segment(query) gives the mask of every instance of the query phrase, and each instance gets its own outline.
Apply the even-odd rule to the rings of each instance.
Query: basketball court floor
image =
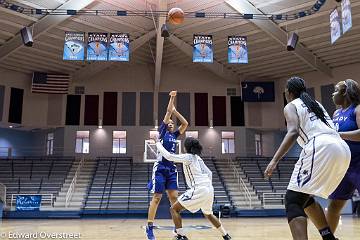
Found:
[[[77,238],[72,239],[78,239],[95,240],[99,239],[106,240],[113,240],[117,239],[122,240],[135,240],[145,239],[143,227],[145,220],[111,219],[82,219],[80,220],[3,220],[1,230],[2,239],[11,239],[8,234],[21,233],[42,233],[52,234],[61,233],[74,234]],[[292,238],[285,218],[236,218],[234,219],[222,219],[223,224],[231,234],[234,240],[242,239],[261,240],[273,239],[276,240],[287,240]],[[221,239],[217,231],[209,227],[209,223],[203,219],[184,219],[184,225],[187,229],[189,239],[204,240],[210,240]],[[337,237],[342,240],[352,240],[359,239],[360,233],[360,218],[343,217],[337,233]],[[172,239],[172,224],[170,220],[157,220],[156,223],[159,228],[156,232],[157,240]],[[321,239],[313,225],[309,222],[309,240]]]

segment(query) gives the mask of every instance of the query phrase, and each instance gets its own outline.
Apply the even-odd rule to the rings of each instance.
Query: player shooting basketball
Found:
[[[213,214],[212,208],[214,197],[214,189],[212,185],[212,172],[205,164],[201,157],[202,147],[200,143],[197,139],[190,137],[186,138],[184,143],[186,154],[174,154],[165,149],[163,145],[158,141],[156,145],[158,150],[162,156],[171,161],[183,164],[184,173],[187,185],[190,189],[180,196],[175,203],[172,204],[171,209],[171,213],[176,229],[176,240],[187,240],[186,234],[182,226],[182,221],[180,212],[184,210],[188,210],[193,213],[201,210],[204,215],[221,234],[224,240],[228,240],[232,239],[220,222]]]
[[[177,201],[178,193],[178,173],[175,164],[162,156],[154,165],[153,168],[152,180],[149,184],[149,189],[154,195],[149,207],[148,216],[148,225],[146,229],[147,240],[154,240],[156,239],[153,232],[153,224],[158,207],[164,191],[166,191],[172,206]],[[180,135],[184,133],[188,125],[187,120],[174,108],[174,102],[177,92],[173,91],[169,93],[170,97],[165,117],[159,128],[159,138],[162,142],[163,147],[168,151],[172,153],[176,153],[177,144],[176,140]],[[173,115],[180,120],[181,124],[178,129],[175,130],[175,125],[171,118],[172,114]]]

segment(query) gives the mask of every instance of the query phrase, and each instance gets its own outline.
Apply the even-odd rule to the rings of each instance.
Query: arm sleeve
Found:
[[[160,142],[157,142],[156,145],[158,150],[163,157],[168,160],[173,162],[180,163],[189,163],[191,160],[191,155],[187,154],[172,154],[167,151]]]
[[[211,183],[212,181],[212,172],[205,164],[203,160],[202,160],[200,161],[199,162],[200,166],[203,171],[207,174],[210,179]]]

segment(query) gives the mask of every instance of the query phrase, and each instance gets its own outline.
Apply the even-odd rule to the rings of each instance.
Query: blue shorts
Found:
[[[160,162],[156,162],[153,168],[152,179],[149,183],[148,186],[149,191],[153,193],[158,193],[162,194],[166,190],[178,190],[178,174],[177,170],[175,166],[166,166],[164,165]]]
[[[352,169],[350,167],[345,176],[337,188],[329,197],[329,199],[336,200],[347,200],[351,199],[356,189],[360,192],[360,173],[359,169]]]

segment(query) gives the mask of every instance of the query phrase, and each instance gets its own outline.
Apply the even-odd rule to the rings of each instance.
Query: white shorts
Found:
[[[321,197],[326,198],[337,188],[346,173],[350,163],[351,154],[348,145],[340,137],[327,135],[323,134],[316,137],[311,140],[304,147],[296,164],[287,189]]]
[[[212,210],[213,208],[214,194],[214,190],[213,186],[209,185],[211,186],[197,186],[188,190],[178,198],[178,202],[186,209],[192,213],[194,213],[200,210],[206,215],[214,214]]]

